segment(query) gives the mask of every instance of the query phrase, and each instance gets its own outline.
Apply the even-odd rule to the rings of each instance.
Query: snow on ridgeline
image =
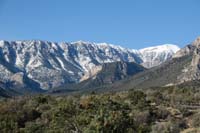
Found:
[[[4,81],[9,79],[14,73],[21,72],[25,74],[30,78],[35,81],[39,83],[43,89],[47,89],[56,87],[66,83],[79,82],[82,77],[88,72],[104,63],[120,61],[135,62],[149,68],[158,65],[167,60],[179,49],[177,46],[168,44],[160,46],[146,48],[141,50],[129,49],[114,45],[105,43],[95,43],[80,41],[69,43],[56,43],[47,41],[33,40],[28,41],[0,41],[0,60],[4,60],[0,64],[0,80]],[[5,60],[7,64],[3,64]],[[9,64],[9,68],[6,68],[8,64]],[[9,75],[6,77],[2,75]]]
[[[142,53],[145,52],[149,52],[147,51],[152,52],[166,52],[164,51],[171,52],[175,53],[179,50],[181,49],[176,45],[170,44],[164,44],[162,45],[154,46],[145,48],[138,50]]]
[[[141,53],[141,57],[143,61],[142,65],[148,68],[152,67],[157,66],[169,59],[172,58],[172,57],[176,52],[180,50],[180,49],[177,45],[169,44],[163,44],[165,45],[160,45],[152,47],[144,48],[145,49],[140,49],[139,52]]]

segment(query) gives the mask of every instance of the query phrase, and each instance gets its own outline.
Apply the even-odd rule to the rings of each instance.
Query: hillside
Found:
[[[112,84],[120,81],[121,80],[126,79],[136,74],[146,70],[144,67],[133,62],[116,62],[112,63],[107,63],[103,64],[101,70],[99,70],[99,72],[92,77],[88,79],[76,84],[68,85],[68,84],[58,88],[54,89],[54,94],[56,89],[59,93],[62,93],[64,91],[70,90],[77,91],[77,90],[82,92],[93,91],[97,90],[101,91],[102,87],[112,85]]]
[[[132,90],[114,93],[105,93],[97,94],[93,93],[84,95],[84,94],[79,95],[59,96],[40,95],[32,96],[18,97],[14,99],[0,100],[0,132],[59,132],[108,132],[131,133],[176,133],[192,131],[192,132],[197,133],[200,131],[199,126],[200,128],[200,90],[185,87],[181,88],[176,86],[177,87],[154,88],[148,89],[144,91]]]

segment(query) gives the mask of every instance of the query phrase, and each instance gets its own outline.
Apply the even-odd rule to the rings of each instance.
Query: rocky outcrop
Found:
[[[85,73],[81,79],[80,78],[80,82],[81,82],[88,79],[97,75],[97,73],[99,73],[102,69],[102,65],[98,65],[100,66],[95,66],[90,70],[87,72],[85,72]]]
[[[200,78],[200,37],[198,37],[193,43],[185,47],[185,48],[178,52],[184,51],[186,52],[178,53],[176,54],[179,54],[181,56],[191,55],[192,57],[192,61],[188,63],[188,66],[183,69],[183,73],[179,76],[178,77],[178,82],[180,83],[193,80],[199,80]]]

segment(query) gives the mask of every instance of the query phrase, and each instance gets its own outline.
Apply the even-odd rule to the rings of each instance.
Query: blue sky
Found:
[[[36,39],[54,41],[58,42],[65,41],[69,42],[74,41],[81,40],[95,42],[105,42],[120,45],[124,47],[137,49],[145,47],[167,43],[177,44],[181,47],[192,41],[198,36],[200,36],[200,0],[0,0],[0,40],[23,40]]]

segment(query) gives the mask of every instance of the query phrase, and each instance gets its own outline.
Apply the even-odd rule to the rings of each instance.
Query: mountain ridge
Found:
[[[80,82],[81,78],[88,73],[92,69],[105,63],[121,61],[129,62],[133,62],[141,64],[145,61],[141,58],[141,53],[136,50],[124,48],[120,46],[117,46],[104,43],[90,43],[81,41],[77,42],[69,43],[58,43],[46,41],[36,40],[29,40],[25,41],[0,41],[0,71],[0,80],[8,83],[13,75],[19,73],[23,73],[27,78],[39,83],[41,88],[46,90],[52,88],[60,86],[67,83],[76,83]],[[171,58],[174,53],[168,52],[164,55],[160,54],[161,60],[154,59],[156,63],[150,63],[154,65],[149,65],[149,68],[160,64]]]
[[[172,59],[167,61],[160,65],[147,70],[132,76],[131,78],[120,81],[108,87],[108,88],[113,89],[120,89],[122,90],[134,88],[144,88],[142,89],[153,87],[159,87],[179,85],[194,81],[199,82],[200,80],[200,37],[197,38],[197,39],[180,50],[173,55]]]

